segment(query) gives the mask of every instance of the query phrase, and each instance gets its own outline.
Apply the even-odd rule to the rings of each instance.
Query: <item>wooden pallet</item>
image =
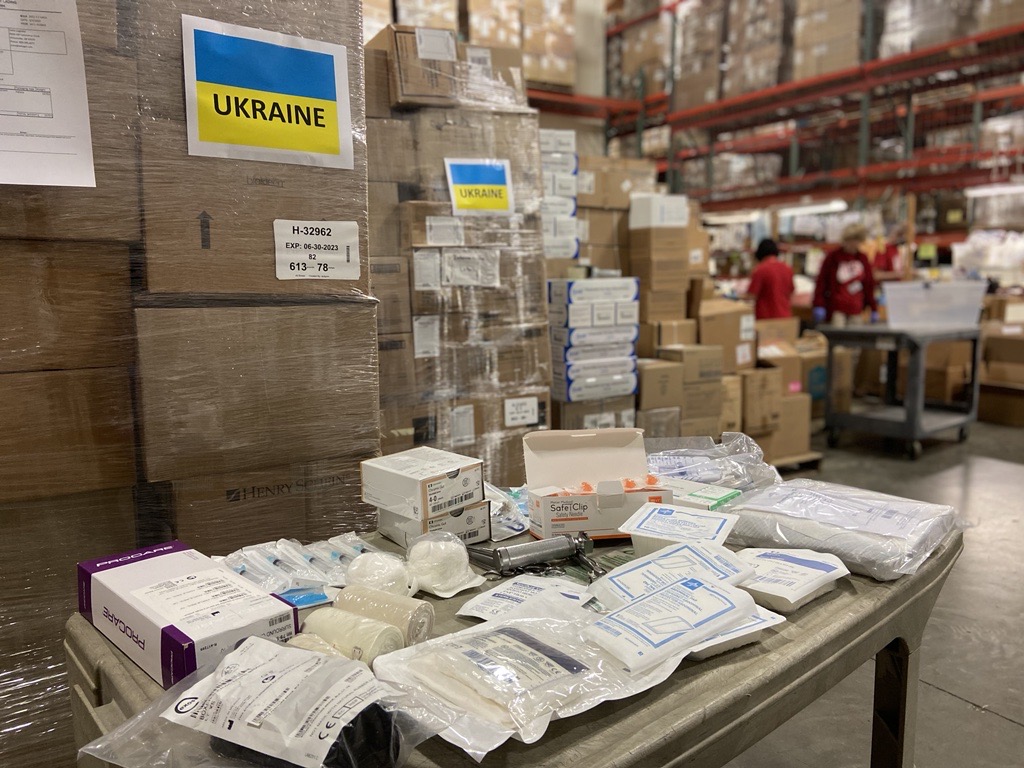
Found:
[[[807,453],[801,454],[794,456],[777,459],[771,462],[778,470],[782,475],[800,474],[820,471],[824,456],[823,453],[812,451]]]

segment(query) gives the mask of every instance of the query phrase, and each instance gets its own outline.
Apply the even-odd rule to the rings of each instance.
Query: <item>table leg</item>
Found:
[[[919,674],[919,648],[911,651],[905,640],[897,638],[876,654],[872,733],[871,768],[913,768],[916,727],[917,701]]]

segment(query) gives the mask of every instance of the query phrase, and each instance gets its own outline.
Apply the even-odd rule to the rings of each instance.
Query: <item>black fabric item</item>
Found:
[[[342,729],[338,739],[332,744],[323,763],[324,768],[396,768],[401,751],[401,736],[393,715],[375,703],[367,707]],[[294,764],[282,759],[266,755],[255,750],[232,743],[217,737],[212,737],[210,747],[219,756],[241,760],[261,768],[300,768]]]

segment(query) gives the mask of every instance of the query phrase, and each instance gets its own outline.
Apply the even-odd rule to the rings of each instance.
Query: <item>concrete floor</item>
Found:
[[[924,456],[915,463],[903,458],[900,447],[881,439],[845,434],[837,450],[825,450],[822,436],[817,436],[815,448],[826,452],[820,479],[957,506],[973,526],[965,532],[965,550],[944,587],[927,628],[922,651],[916,745],[916,768],[1024,768],[1024,430],[977,424],[966,443],[926,442]],[[873,663],[868,663],[786,724],[728,764],[727,768],[865,768],[869,765]]]

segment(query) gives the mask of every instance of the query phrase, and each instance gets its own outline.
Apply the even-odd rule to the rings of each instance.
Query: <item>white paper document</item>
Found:
[[[0,184],[95,187],[91,134],[82,43],[75,0],[3,0],[0,4]]]

